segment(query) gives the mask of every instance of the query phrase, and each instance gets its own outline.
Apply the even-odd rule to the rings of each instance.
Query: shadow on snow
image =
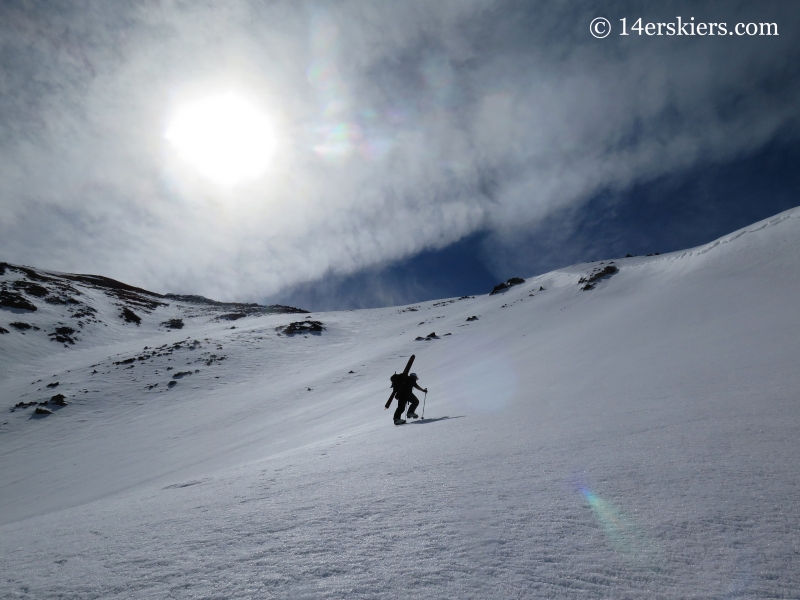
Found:
[[[428,418],[417,420],[407,424],[425,424],[451,419],[463,418],[467,415],[461,415],[453,417],[448,416],[444,416],[437,418]]]

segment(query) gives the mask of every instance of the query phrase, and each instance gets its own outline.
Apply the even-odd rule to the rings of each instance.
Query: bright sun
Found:
[[[233,93],[208,98],[185,107],[178,111],[164,135],[175,147],[182,158],[202,175],[221,185],[233,185],[256,178],[264,172],[272,156],[275,143],[273,127],[269,120],[250,103]]]

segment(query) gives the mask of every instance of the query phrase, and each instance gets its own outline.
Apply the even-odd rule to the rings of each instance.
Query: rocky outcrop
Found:
[[[525,280],[521,278],[516,277],[512,277],[505,282],[497,285],[492,290],[489,295],[494,295],[505,291],[513,286],[521,284],[525,282]]]

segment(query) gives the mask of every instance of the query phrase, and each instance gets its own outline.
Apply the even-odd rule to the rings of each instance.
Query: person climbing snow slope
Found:
[[[414,373],[410,373],[400,384],[396,397],[398,402],[397,408],[394,414],[394,421],[395,425],[405,423],[402,416],[407,404],[409,405],[407,418],[419,418],[415,411],[419,401],[413,393],[413,389],[415,388],[427,394],[427,388],[423,389],[417,384],[418,376]]]

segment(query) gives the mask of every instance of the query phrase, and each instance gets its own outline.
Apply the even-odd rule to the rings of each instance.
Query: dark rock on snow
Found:
[[[415,337],[415,341],[429,341],[437,339],[440,339],[436,334],[435,332],[432,332],[425,337],[424,338],[420,336],[416,338]],[[450,334],[445,334],[448,335]]]
[[[75,330],[72,328],[64,326],[57,328],[54,333],[48,334],[51,339],[58,342],[64,343],[75,344],[75,341],[72,336],[75,334]]]
[[[45,302],[52,305],[80,304],[79,301],[71,297],[64,297],[52,295],[45,298]]]
[[[308,321],[294,322],[283,328],[279,327],[276,329],[287,335],[291,335],[303,333],[315,333],[319,334],[323,331],[324,327],[323,323],[319,321],[315,321],[307,320]]]
[[[221,308],[236,309],[239,313],[243,311],[248,314],[305,313],[310,312],[306,310],[284,305],[272,305],[264,306],[254,303],[229,303],[216,301],[199,295],[185,295],[168,293],[164,297],[171,300],[218,307]]]
[[[582,290],[585,291],[593,289],[596,281],[603,277],[612,275],[618,272],[618,268],[613,265],[607,265],[607,267],[595,269],[588,277],[581,277],[578,283],[579,285],[583,284]]]
[[[161,323],[161,325],[169,329],[181,329],[185,326],[183,320],[179,318],[175,318]]]
[[[21,280],[17,280],[11,285],[15,288],[23,291],[28,294],[36,297],[43,298],[48,295],[49,291],[48,289],[38,284]]]
[[[192,375],[194,373],[191,371],[181,371],[183,372],[178,372],[172,375],[173,380],[174,379],[178,379],[183,378],[183,377],[188,375]]]
[[[36,311],[37,307],[22,296],[18,294],[6,291],[0,291],[0,306],[15,309],[32,311]]]
[[[50,404],[60,406],[66,406],[67,404],[64,394],[58,394],[51,397],[47,403]]]
[[[499,284],[493,288],[492,292],[490,292],[490,296],[504,291],[515,285],[518,285],[524,283],[524,279],[516,277],[512,277],[504,283]]]
[[[221,315],[217,318],[220,320],[226,320],[230,321],[237,320],[243,318],[247,316],[247,314],[242,312],[237,313],[230,313]]]
[[[135,313],[127,307],[123,307],[120,316],[123,320],[129,323],[134,323],[138,326],[141,322],[141,318]]]

